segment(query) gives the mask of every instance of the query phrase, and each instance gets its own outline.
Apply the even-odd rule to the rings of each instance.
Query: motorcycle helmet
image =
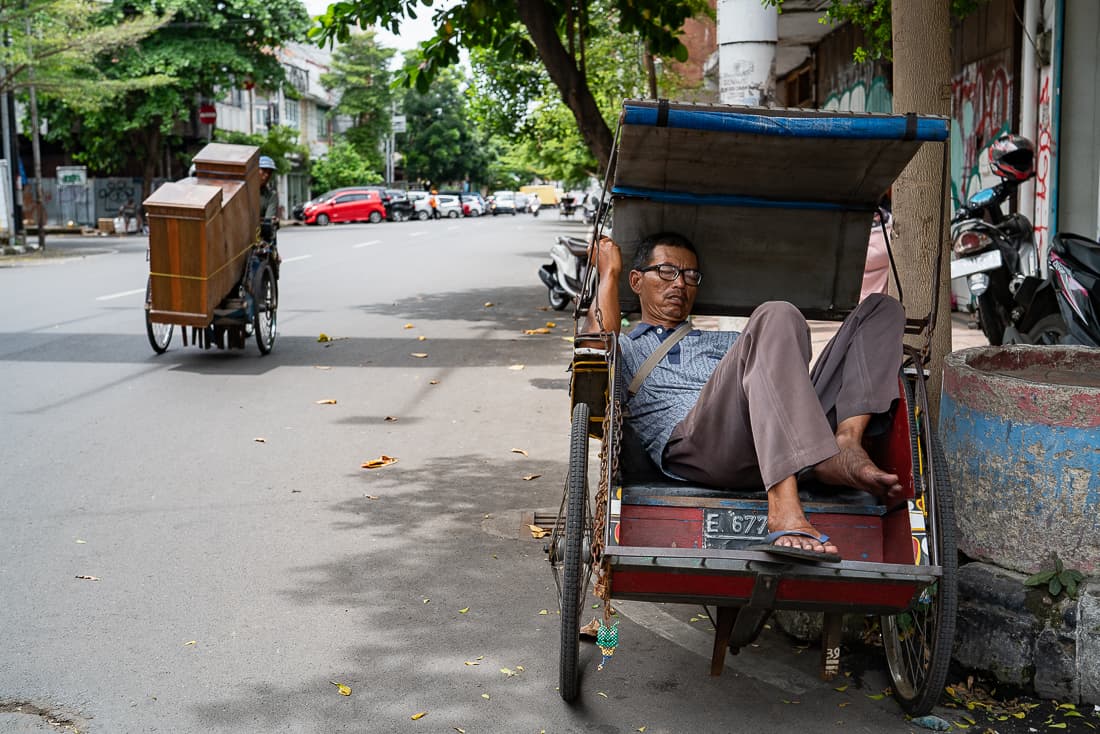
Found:
[[[278,169],[274,161],[271,157],[265,155],[260,157],[259,162],[259,169],[266,169],[274,171]]]
[[[1024,181],[1034,176],[1034,147],[1031,141],[1024,137],[1010,134],[1005,134],[998,138],[989,148],[989,155],[990,165],[993,173],[1002,179],[1016,181]]]

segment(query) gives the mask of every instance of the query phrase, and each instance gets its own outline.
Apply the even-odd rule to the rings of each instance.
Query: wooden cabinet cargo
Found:
[[[151,318],[157,322],[187,326],[207,326],[213,319],[214,309],[241,280],[249,250],[258,239],[259,209],[258,147],[210,144],[196,158],[196,176],[160,186],[144,203],[150,235]]]

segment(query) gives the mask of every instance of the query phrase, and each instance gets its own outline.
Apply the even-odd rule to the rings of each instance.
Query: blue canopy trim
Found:
[[[856,204],[841,204],[825,202],[776,200],[738,195],[712,194],[695,194],[684,192],[673,192],[650,188],[627,186],[613,186],[612,195],[640,199],[645,199],[661,203],[697,206],[724,206],[781,209],[838,211],[845,212],[874,212],[876,205]]]
[[[942,142],[948,138],[949,121],[941,118],[917,117],[915,136],[907,128],[908,122],[905,116],[815,117],[788,117],[702,110],[686,110],[672,108],[667,111],[667,127],[672,128],[719,132],[731,132],[786,137],[849,139],[876,139],[895,140],[914,139],[920,141]],[[628,125],[657,126],[659,110],[655,107],[625,105],[623,122]]]

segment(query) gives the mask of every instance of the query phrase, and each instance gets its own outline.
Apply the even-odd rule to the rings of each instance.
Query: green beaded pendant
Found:
[[[602,620],[597,633],[597,644],[600,648],[602,655],[602,659],[598,666],[598,670],[602,670],[614,653],[619,641],[619,620],[615,620],[613,624],[609,626]]]

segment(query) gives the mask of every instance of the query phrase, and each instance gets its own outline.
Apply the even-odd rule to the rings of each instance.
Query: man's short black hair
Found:
[[[632,269],[638,270],[649,265],[655,248],[660,245],[685,249],[698,256],[696,249],[692,243],[684,236],[674,232],[663,232],[644,238],[635,251],[632,263]]]

